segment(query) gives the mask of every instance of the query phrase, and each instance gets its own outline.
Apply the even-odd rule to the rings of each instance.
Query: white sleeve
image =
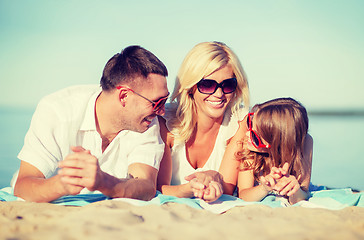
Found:
[[[26,134],[23,147],[18,155],[18,158],[23,161],[30,163],[43,173],[46,178],[52,176],[58,167],[58,161],[61,160],[62,156],[60,148],[58,144],[60,134],[65,134],[59,128],[61,124],[53,106],[47,102],[41,101],[38,105],[34,114],[33,115],[29,130]]]
[[[133,163],[143,163],[151,166],[159,170],[160,162],[163,156],[164,152],[164,143],[160,135],[160,130],[159,123],[156,116],[153,120],[150,126],[146,131],[142,133],[138,133],[134,132],[133,141],[134,141],[133,145],[134,145],[132,149],[128,155],[128,165],[131,165]]]

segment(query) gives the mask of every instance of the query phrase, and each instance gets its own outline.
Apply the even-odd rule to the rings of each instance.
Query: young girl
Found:
[[[247,201],[259,201],[269,194],[272,193],[278,194],[287,198],[291,204],[307,199],[311,173],[313,141],[311,136],[307,133],[308,129],[308,119],[306,109],[298,102],[291,98],[279,98],[255,106],[252,110],[239,124],[239,129],[228,145],[220,168],[220,172],[223,176],[224,180],[224,193],[232,194],[235,188],[237,181],[238,193],[240,198]]]

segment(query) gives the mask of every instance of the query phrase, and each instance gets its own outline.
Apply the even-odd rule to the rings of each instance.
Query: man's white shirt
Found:
[[[102,153],[102,140],[96,129],[95,114],[95,106],[96,100],[101,92],[101,88],[96,85],[81,85],[67,88],[46,96],[40,101],[32,118],[31,124],[25,138],[23,147],[18,155],[19,159],[31,164],[41,171],[47,179],[57,174],[58,168],[58,162],[62,160],[72,152],[70,146],[81,146],[89,151],[98,159],[100,167],[103,171],[118,178],[127,178],[128,166],[134,163],[143,163],[158,169],[164,152],[164,144],[160,136],[158,119],[154,118],[148,130],[142,133],[126,130],[121,131],[113,140],[106,149]],[[14,186],[16,179],[12,179],[12,186]]]

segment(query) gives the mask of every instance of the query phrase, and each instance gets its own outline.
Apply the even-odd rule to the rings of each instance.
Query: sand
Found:
[[[0,239],[14,240],[19,239],[94,239],[102,240],[107,239],[216,239],[220,240],[233,239],[346,239],[364,239],[364,207],[350,207],[340,210],[313,209],[301,207],[273,208],[260,205],[254,205],[233,208],[222,214],[215,214],[205,210],[194,209],[186,205],[175,203],[170,203],[162,205],[135,206],[125,202],[106,200],[79,207],[63,206],[45,203],[15,202],[0,202]]]

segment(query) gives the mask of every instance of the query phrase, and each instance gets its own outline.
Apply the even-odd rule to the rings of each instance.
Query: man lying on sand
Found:
[[[105,66],[101,80],[101,86],[78,86],[65,89],[50,95],[41,100],[33,116],[31,124],[25,138],[25,143],[18,157],[21,161],[18,177],[12,180],[15,195],[29,201],[42,202],[48,202],[65,195],[74,195],[91,191],[99,191],[108,197],[124,197],[148,200],[154,197],[156,192],[156,179],[161,158],[163,154],[164,144],[159,135],[159,124],[155,117],[164,114],[164,106],[169,94],[167,87],[166,77],[168,73],[164,64],[154,55],[145,49],[138,46],[130,46],[112,57]]]

